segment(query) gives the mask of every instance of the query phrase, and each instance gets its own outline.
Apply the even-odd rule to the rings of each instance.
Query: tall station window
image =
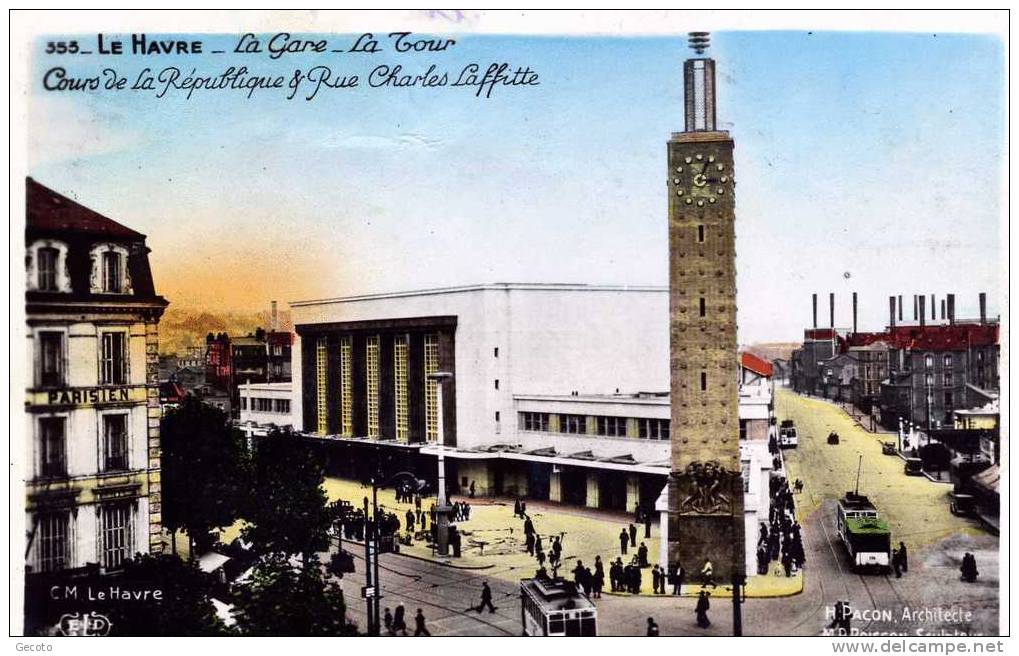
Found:
[[[42,331],[38,333],[39,367],[39,378],[38,382],[40,386],[49,387],[60,386],[64,384],[64,333],[53,331]]]
[[[380,390],[379,361],[380,345],[379,336],[375,335],[367,337],[366,352],[367,419],[367,430],[369,438],[379,438],[379,424]]]
[[[702,224],[698,226],[698,242],[703,243],[705,240],[705,226]]]
[[[66,420],[62,417],[45,417],[39,419],[39,464],[41,477],[62,477],[67,475],[66,456]]]
[[[701,391],[707,391],[707,376],[706,372],[700,372],[700,387]]]
[[[114,503],[101,506],[99,519],[100,527],[100,554],[102,567],[108,571],[118,569],[125,560],[130,557],[133,551],[133,503]]]
[[[105,332],[101,334],[100,371],[100,384],[127,384],[127,364],[128,360],[127,345],[127,333],[122,331],[115,332]]]
[[[36,535],[35,539],[37,546],[37,563],[38,571],[45,572],[51,572],[65,569],[69,564],[69,514],[66,510],[41,514],[37,518]]]
[[[128,469],[128,445],[127,414],[108,414],[102,416],[102,429],[103,433],[102,452],[102,459],[103,471],[119,471]]]
[[[319,337],[316,343],[316,407],[317,419],[316,432],[321,435],[325,435],[328,429],[327,420],[327,343],[326,337]]]
[[[437,388],[438,382],[428,377],[438,371],[439,351],[438,334],[425,334],[424,344],[425,405],[426,423],[426,441],[433,442],[438,440],[438,420],[437,413],[438,409]]]
[[[340,425],[341,436],[349,437],[353,436],[352,409],[353,409],[352,394],[352,340],[350,335],[345,335],[340,338]]]
[[[407,441],[409,432],[408,407],[408,336],[405,334],[394,337],[394,370],[396,438],[401,441]]]

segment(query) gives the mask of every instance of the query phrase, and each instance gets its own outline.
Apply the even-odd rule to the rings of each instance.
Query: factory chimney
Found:
[[[946,299],[942,298],[940,302],[940,308],[941,320],[944,321],[946,320]]]
[[[901,321],[903,320],[903,306],[902,295],[898,295],[897,301],[898,309],[898,320]]]
[[[917,296],[918,306],[919,326],[924,327],[925,325],[926,311],[925,303],[926,299],[925,295],[922,294]]]
[[[954,324],[955,320],[955,294],[947,294],[947,317],[949,324]]]
[[[915,293],[913,297],[914,302],[913,313],[914,317],[914,321],[919,321],[918,301],[918,297]]]
[[[931,318],[932,322],[936,321],[937,317],[936,301],[935,294],[931,294]]]
[[[852,294],[852,307],[853,329],[853,333],[856,334],[857,330],[857,315],[858,305],[857,296],[857,292],[853,291]]]
[[[271,303],[271,320],[270,324],[272,332],[277,332],[279,327],[278,324],[278,310],[277,301],[273,300]]]
[[[979,292],[979,301],[980,321],[981,325],[986,323],[986,292]]]
[[[834,292],[829,294],[830,316],[830,328],[834,329],[834,318],[835,296]]]
[[[896,324],[896,298],[893,294],[893,296],[889,296],[889,327],[894,328]]]
[[[815,292],[812,296],[812,303],[813,311],[812,309],[813,323],[813,328],[816,329],[817,327],[817,295]]]

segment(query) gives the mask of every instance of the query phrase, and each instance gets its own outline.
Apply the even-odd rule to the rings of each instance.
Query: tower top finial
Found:
[[[689,40],[689,47],[694,50],[697,55],[702,55],[707,50],[710,45],[710,32],[688,32]]]

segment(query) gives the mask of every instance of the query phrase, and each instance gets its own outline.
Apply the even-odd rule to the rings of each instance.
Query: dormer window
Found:
[[[92,267],[90,282],[90,291],[94,294],[132,294],[132,289],[131,279],[127,268],[128,258],[128,251],[123,245],[106,243],[94,246],[90,252]]]
[[[52,292],[61,292],[66,293],[71,291],[67,262],[68,249],[66,244],[54,240],[45,239],[34,242],[29,246],[26,258],[27,276],[27,286],[29,291]]]
[[[38,263],[37,264],[37,287],[39,291],[57,291],[57,264],[60,252],[58,249],[51,247],[40,247],[37,252]]]
[[[102,254],[102,270],[103,292],[118,294],[122,292],[122,259],[120,254],[113,251],[107,251]]]

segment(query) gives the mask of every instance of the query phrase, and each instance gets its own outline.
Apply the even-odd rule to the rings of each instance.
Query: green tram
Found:
[[[891,536],[887,522],[879,517],[878,511],[866,496],[853,492],[848,492],[839,503],[837,519],[837,530],[851,558],[854,571],[867,570],[876,570],[882,572],[889,572],[891,560]]]

